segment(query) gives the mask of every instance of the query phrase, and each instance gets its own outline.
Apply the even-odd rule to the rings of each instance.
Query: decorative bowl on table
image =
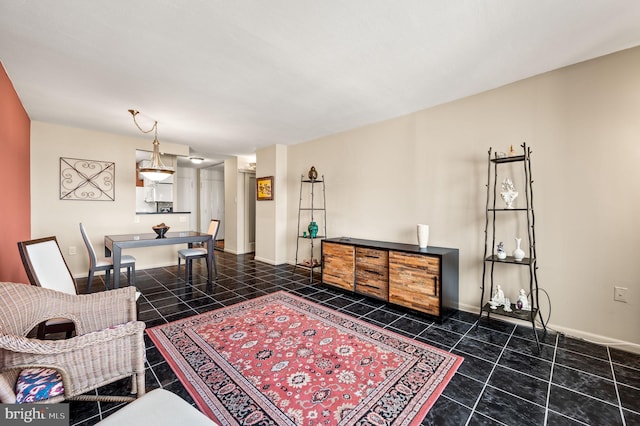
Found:
[[[170,227],[163,223],[151,227],[158,236],[158,238],[164,238],[164,237],[166,233],[170,228]]]

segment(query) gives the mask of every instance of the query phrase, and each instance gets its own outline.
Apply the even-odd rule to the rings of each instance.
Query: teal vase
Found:
[[[314,221],[313,221],[309,223],[308,230],[311,238],[315,238],[317,236],[318,230],[318,226],[316,222]]]

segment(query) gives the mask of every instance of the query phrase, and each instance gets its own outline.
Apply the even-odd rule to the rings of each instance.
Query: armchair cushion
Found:
[[[31,403],[49,399],[55,396],[64,394],[64,387],[62,382],[62,378],[57,370],[45,368],[30,368],[20,371],[16,385],[16,403]]]

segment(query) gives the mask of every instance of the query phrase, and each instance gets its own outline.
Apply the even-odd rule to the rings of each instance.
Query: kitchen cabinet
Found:
[[[173,185],[169,183],[170,184],[160,183],[154,183],[145,187],[145,202],[173,202]]]

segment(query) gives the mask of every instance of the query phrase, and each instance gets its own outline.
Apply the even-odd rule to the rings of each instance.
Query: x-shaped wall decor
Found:
[[[67,200],[115,201],[115,162],[110,162],[60,157],[60,200]]]

